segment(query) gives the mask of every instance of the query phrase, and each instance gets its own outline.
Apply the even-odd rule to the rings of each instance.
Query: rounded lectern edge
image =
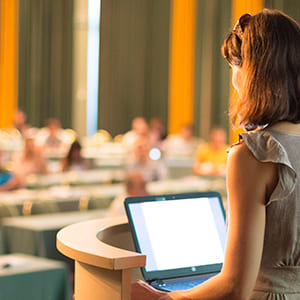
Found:
[[[57,249],[66,256],[76,261],[88,264],[93,266],[111,270],[118,270],[144,267],[146,263],[146,256],[136,252],[127,250],[113,246],[99,239],[99,237],[104,236],[106,232],[111,235],[118,234],[120,231],[129,230],[128,222],[126,217],[119,217],[115,218],[99,219],[85,221],[67,226],[58,232],[56,241]]]

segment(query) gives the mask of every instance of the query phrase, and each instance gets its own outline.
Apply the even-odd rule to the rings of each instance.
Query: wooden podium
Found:
[[[146,256],[135,252],[132,238],[128,222],[126,217],[90,220],[68,226],[59,231],[57,235],[57,247],[60,252],[69,257],[75,260],[75,290],[74,294],[75,300],[130,300],[131,281],[141,277],[139,269],[131,270],[134,268],[139,268],[145,266],[146,262]]]

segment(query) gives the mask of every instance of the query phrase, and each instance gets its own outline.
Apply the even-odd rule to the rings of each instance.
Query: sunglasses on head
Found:
[[[242,38],[245,28],[248,24],[251,17],[251,15],[247,13],[247,14],[242,15],[236,23],[232,31],[237,34],[240,38]]]

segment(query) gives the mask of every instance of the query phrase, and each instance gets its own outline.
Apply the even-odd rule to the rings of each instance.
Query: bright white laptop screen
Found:
[[[135,203],[129,203],[128,206],[138,242],[140,252],[147,255],[147,260],[145,270],[148,272],[183,268],[223,263],[226,235],[226,226],[222,208],[218,197],[191,197],[191,198],[168,200],[164,201],[163,197],[158,200]]]

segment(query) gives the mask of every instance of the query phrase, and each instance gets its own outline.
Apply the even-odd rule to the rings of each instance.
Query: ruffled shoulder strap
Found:
[[[267,130],[258,130],[258,131],[246,133],[239,134],[239,141],[244,140],[249,149],[258,160],[264,162],[272,162],[278,164],[279,179],[278,183],[273,192],[270,198],[266,204],[267,205],[274,201],[283,200],[287,199],[294,190],[296,183],[297,174],[295,170],[290,162],[287,152],[283,145]]]

